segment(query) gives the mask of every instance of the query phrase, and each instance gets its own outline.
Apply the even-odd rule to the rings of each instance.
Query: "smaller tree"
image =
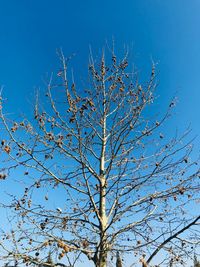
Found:
[[[197,258],[195,254],[194,261],[194,267],[200,267],[200,263]]]
[[[116,267],[122,267],[122,262],[119,252],[117,252],[117,258],[116,263]]]

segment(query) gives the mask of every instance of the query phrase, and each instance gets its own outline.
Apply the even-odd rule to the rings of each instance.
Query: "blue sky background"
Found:
[[[158,93],[163,104],[177,91],[180,101],[178,108],[177,122],[185,124],[191,122],[194,133],[198,133],[199,129],[198,118],[200,114],[199,102],[200,72],[200,2],[196,0],[172,0],[168,1],[158,0],[144,0],[140,1],[132,0],[121,1],[117,0],[107,0],[96,1],[92,0],[78,1],[56,0],[58,1],[36,0],[32,1],[28,0],[12,1],[0,1],[0,84],[5,86],[4,93],[9,99],[9,103],[15,110],[26,105],[26,99],[32,96],[34,88],[42,85],[41,77],[57,67],[56,54],[56,48],[62,47],[66,55],[76,52],[78,67],[81,69],[86,67],[89,45],[95,50],[99,50],[106,40],[110,41],[114,35],[117,48],[121,49],[125,43],[133,47],[133,53],[141,71],[145,73],[152,57],[158,63],[160,87]]]
[[[158,63],[157,68],[159,72],[159,86],[157,90],[158,100],[158,107],[161,111],[166,109],[171,98],[176,94],[179,100],[175,116],[165,131],[168,131],[177,127],[182,129],[191,124],[193,131],[193,136],[199,134],[200,126],[199,122],[200,110],[200,0],[126,0],[122,1],[118,0],[75,0],[71,1],[67,0],[8,0],[4,1],[0,0],[0,85],[4,86],[4,95],[8,100],[8,110],[16,114],[23,112],[30,112],[30,103],[34,96],[35,88],[43,87],[42,77],[47,73],[58,69],[58,62],[55,49],[62,47],[66,55],[76,53],[75,66],[77,70],[76,79],[81,75],[82,71],[86,69],[90,44],[94,51],[100,51],[106,40],[111,43],[114,36],[116,48],[120,54],[125,44],[132,47],[132,56],[140,72],[148,74],[151,59]],[[199,150],[199,137],[196,141],[196,149]]]
[[[4,86],[4,95],[10,100],[8,105],[16,111],[25,111],[28,107],[28,99],[32,99],[35,87],[43,86],[42,79],[46,72],[50,72],[58,67],[56,55],[56,49],[62,47],[66,55],[70,55],[75,52],[76,56],[75,62],[77,70],[85,69],[88,57],[89,44],[94,51],[99,51],[107,39],[110,44],[114,36],[117,50],[121,50],[125,44],[132,46],[133,58],[140,71],[147,73],[152,59],[158,63],[159,77],[159,87],[156,94],[160,95],[159,102],[164,109],[170,98],[177,93],[179,101],[176,118],[173,123],[185,126],[191,123],[194,135],[198,133],[200,127],[198,121],[200,114],[199,99],[200,75],[200,2],[196,0],[171,0],[167,1],[159,0],[129,0],[123,1],[115,0],[107,0],[96,1],[92,0],[78,1],[56,0],[58,1],[36,0],[32,1],[28,0],[8,1],[0,1],[0,84]],[[77,79],[80,73],[76,73]]]

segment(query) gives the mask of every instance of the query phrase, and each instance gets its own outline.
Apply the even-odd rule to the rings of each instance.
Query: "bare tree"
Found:
[[[160,263],[164,265],[184,263],[190,257],[190,253],[198,244],[198,232],[196,226],[199,222],[199,214],[191,209],[191,203],[198,199],[199,181],[200,173],[196,161],[191,159],[192,146],[187,131],[180,135],[176,133],[171,139],[168,133],[162,134],[163,123],[168,119],[175,104],[175,99],[171,102],[164,115],[155,114],[154,91],[157,85],[155,67],[153,63],[148,82],[141,82],[137,72],[129,67],[127,53],[120,61],[112,49],[106,61],[103,51],[101,59],[97,62],[90,53],[88,72],[88,79],[76,82],[68,69],[69,61],[61,51],[59,55],[61,66],[56,76],[52,74],[46,84],[48,105],[37,97],[34,109],[34,119],[23,118],[13,121],[4,111],[4,100],[2,95],[0,115],[5,138],[1,142],[3,166],[1,170],[0,178],[3,180],[12,176],[17,169],[20,184],[24,189],[21,195],[10,194],[12,202],[3,206],[13,209],[10,220],[14,226],[10,233],[3,233],[3,239],[0,244],[2,249],[2,259],[17,259],[20,264],[43,266],[52,266],[47,263],[49,252],[57,266],[75,266],[79,259],[83,261],[90,260],[95,266],[102,267],[111,266],[116,253],[130,254],[131,262],[141,263],[146,267],[162,249],[164,257]]]
[[[117,256],[116,259],[117,257],[116,262],[116,267],[122,267],[122,262],[121,258],[119,254],[119,252],[117,252]]]
[[[194,267],[200,267],[200,262],[198,261],[196,255],[194,258]]]

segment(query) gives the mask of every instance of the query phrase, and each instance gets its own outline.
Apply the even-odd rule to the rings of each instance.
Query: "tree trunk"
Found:
[[[102,151],[103,151],[101,159],[101,167],[100,174],[101,172],[100,178],[101,176],[100,193],[100,215],[101,219],[100,228],[100,243],[99,262],[99,267],[106,267],[107,265],[107,239],[106,232],[107,224],[106,205],[106,180],[104,174],[104,155],[105,151],[103,147]]]
[[[107,251],[102,251],[101,253],[100,251],[99,263],[99,267],[106,267],[107,265]]]
[[[103,81],[103,99],[104,97],[103,104],[103,109],[102,138],[102,143],[100,161],[100,193],[99,197],[100,203],[99,209],[101,221],[100,219],[100,241],[99,262],[99,267],[106,267],[107,265],[107,254],[108,256],[107,247],[107,241],[106,232],[107,224],[106,203],[106,186],[105,167],[105,163],[106,143],[107,142],[106,135],[106,101],[105,86]]]

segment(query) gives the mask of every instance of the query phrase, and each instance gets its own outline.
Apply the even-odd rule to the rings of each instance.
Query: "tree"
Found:
[[[119,252],[117,252],[117,258],[116,263],[116,267],[122,267],[122,262],[121,258],[119,254]]]
[[[89,78],[82,84],[71,78],[68,69],[69,61],[60,50],[59,55],[61,66],[56,76],[51,76],[46,84],[47,90],[46,96],[49,104],[41,104],[37,93],[33,119],[22,118],[17,121],[10,120],[1,107],[0,117],[5,130],[5,138],[1,141],[2,157],[5,161],[5,155],[9,159],[1,170],[0,179],[4,180],[17,170],[22,176],[20,182],[24,189],[21,195],[11,195],[11,203],[3,205],[13,210],[12,221],[18,227],[11,229],[11,234],[5,233],[1,244],[3,259],[17,259],[19,263],[41,265],[45,263],[50,253],[58,266],[75,266],[78,260],[91,260],[96,267],[107,267],[117,252],[131,254],[132,262],[141,262],[145,267],[162,249],[164,257],[161,264],[169,266],[172,261],[176,264],[182,263],[190,256],[189,252],[198,246],[196,226],[199,221],[198,215],[189,211],[190,203],[198,197],[200,173],[196,162],[191,159],[192,146],[187,131],[180,136],[176,133],[172,138],[162,133],[164,122],[168,119],[175,104],[175,99],[171,102],[165,114],[154,116],[154,108],[149,109],[154,100],[154,91],[157,85],[156,80],[155,64],[153,64],[148,82],[141,82],[138,73],[130,70],[127,53],[120,61],[112,49],[111,58],[106,61],[104,51],[98,64],[90,54],[88,70]],[[3,108],[5,102],[2,95],[1,100]]]
[[[200,265],[199,260],[198,262],[196,255],[194,258],[194,267],[200,267]]]

